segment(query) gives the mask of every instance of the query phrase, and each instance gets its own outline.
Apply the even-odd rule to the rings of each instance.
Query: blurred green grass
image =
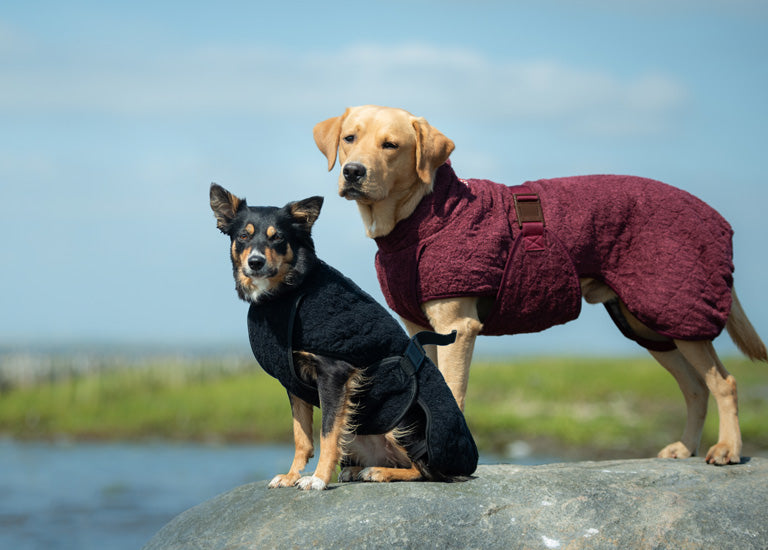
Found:
[[[157,439],[238,442],[291,442],[290,408],[284,389],[257,366],[234,369],[214,360],[191,368],[181,362],[155,362],[127,367],[110,367],[3,388],[0,394],[0,434],[21,439],[70,438],[80,440],[134,440]],[[585,458],[654,456],[663,446],[679,438],[685,422],[685,402],[673,378],[650,358],[533,357],[511,360],[477,361],[472,365],[465,414],[481,451],[504,456],[510,443],[526,441],[535,453],[561,457]],[[725,363],[738,381],[742,433],[746,456],[768,449],[768,365],[730,357]],[[704,453],[717,439],[717,409],[712,399],[700,451]]]
[[[512,438],[530,442],[540,452],[554,452],[559,456],[588,457],[653,456],[667,444],[679,439],[685,423],[685,406],[683,397],[673,377],[650,357],[616,358],[523,358],[512,362],[479,362],[472,365],[465,414],[480,447],[501,453]],[[768,365],[731,357],[725,363],[738,382],[740,419],[746,454],[768,449],[768,427],[764,421],[768,412]],[[717,440],[718,420],[716,403],[711,399],[700,450],[701,455]]]
[[[95,369],[87,373],[10,389],[0,394],[0,433],[22,439],[65,437],[85,439],[134,440],[153,438],[181,440],[252,441],[274,441],[289,440],[291,433],[290,409],[285,391],[256,365],[247,370],[232,369],[214,361],[191,368],[182,362],[174,361],[167,364],[157,363],[120,368]]]

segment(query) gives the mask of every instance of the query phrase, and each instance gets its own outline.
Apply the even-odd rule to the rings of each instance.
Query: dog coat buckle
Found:
[[[513,196],[518,226],[521,231],[521,235],[523,239],[526,251],[545,251],[544,220],[540,197],[532,192],[524,192],[522,193],[514,193]]]

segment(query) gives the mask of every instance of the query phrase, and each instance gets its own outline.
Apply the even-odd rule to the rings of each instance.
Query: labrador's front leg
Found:
[[[439,346],[437,350],[437,365],[458,404],[459,408],[463,411],[471,361],[473,353],[475,340],[482,328],[477,311],[477,299],[472,297],[457,297],[459,298],[442,299],[425,302],[422,306],[425,314],[435,331],[444,334],[456,330],[457,334],[456,341],[452,344],[445,346]]]

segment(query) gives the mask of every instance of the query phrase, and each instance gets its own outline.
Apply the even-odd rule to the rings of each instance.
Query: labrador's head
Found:
[[[406,196],[413,192],[413,186],[424,186],[424,194],[431,191],[435,170],[446,161],[454,148],[454,143],[433,127],[423,118],[417,117],[402,109],[367,105],[349,108],[341,115],[318,123],[314,128],[314,140],[321,151],[327,157],[329,171],[335,165],[337,152],[341,168],[338,190],[340,196],[368,205],[399,196]]]

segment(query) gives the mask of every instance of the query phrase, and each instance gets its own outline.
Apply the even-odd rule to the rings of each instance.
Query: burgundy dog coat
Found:
[[[493,335],[535,332],[573,319],[579,315],[581,300],[579,277],[591,277],[608,284],[641,322],[665,337],[686,340],[714,339],[723,329],[730,311],[733,264],[730,225],[713,209],[689,193],[654,180],[628,176],[596,175],[533,181],[512,188],[486,180],[459,180],[448,162],[437,170],[433,193],[424,197],[410,217],[399,222],[390,234],[377,239],[376,269],[381,288],[389,306],[405,319],[426,327],[430,325],[419,305],[429,300],[465,296],[495,297],[494,309],[484,321],[481,334]]]

